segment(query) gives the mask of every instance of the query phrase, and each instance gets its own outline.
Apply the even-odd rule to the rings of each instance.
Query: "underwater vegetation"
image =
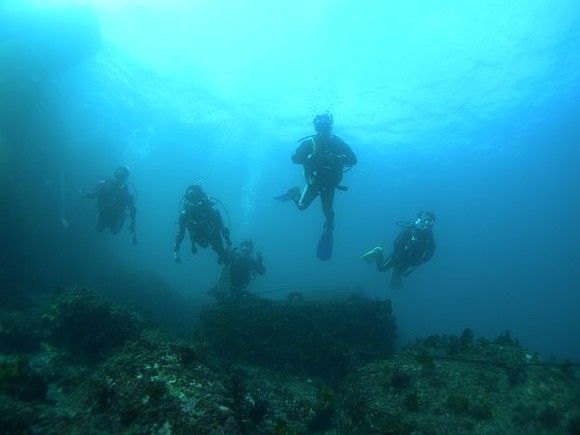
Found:
[[[305,301],[301,298],[279,301],[256,299],[207,307],[196,332],[180,339],[86,287],[57,291],[44,305],[10,304],[0,308],[0,432],[10,434],[47,433],[108,434],[112,433],[159,434],[183,433],[214,434],[387,434],[538,433],[577,434],[580,426],[580,390],[576,364],[547,361],[521,347],[507,332],[495,340],[477,339],[469,329],[459,336],[431,336],[413,343],[394,354],[395,326],[390,303],[358,298],[329,302]],[[26,337],[26,346],[15,344],[18,337]]]

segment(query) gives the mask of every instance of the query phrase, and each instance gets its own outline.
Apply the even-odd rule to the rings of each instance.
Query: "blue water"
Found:
[[[119,269],[143,270],[163,278],[181,293],[209,303],[206,292],[220,274],[214,253],[208,249],[190,258],[188,238],[183,244],[183,265],[174,264],[171,257],[180,199],[187,184],[198,181],[224,204],[235,245],[249,237],[264,256],[268,274],[256,280],[252,292],[299,288],[312,297],[322,287],[326,296],[363,288],[368,295],[392,299],[399,326],[400,344],[432,334],[459,334],[465,327],[492,338],[508,330],[525,346],[548,356],[580,359],[580,279],[577,272],[580,265],[580,150],[580,3],[574,0],[479,0],[383,2],[325,1],[272,2],[268,1],[126,1],[99,2],[72,9],[73,2],[5,2],[0,11],[0,82],[1,110],[0,163],[4,229],[0,275],[38,289],[96,282],[106,286],[107,276]],[[335,115],[335,132],[351,146],[360,161],[343,179],[350,190],[336,193],[335,256],[325,264],[314,257],[323,220],[318,200],[304,213],[271,197],[303,182],[301,168],[289,160],[299,138],[312,133],[311,117],[328,109]],[[436,256],[406,279],[402,290],[389,290],[386,276],[359,259],[361,254],[380,243],[390,246],[398,231],[396,220],[410,220],[423,208],[435,212]],[[76,195],[77,189],[88,189],[120,164],[129,164],[138,194],[138,247],[132,247],[127,231],[116,237],[94,233],[94,205]],[[268,296],[285,297],[286,290]]]

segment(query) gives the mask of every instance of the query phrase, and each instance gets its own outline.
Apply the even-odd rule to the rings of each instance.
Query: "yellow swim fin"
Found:
[[[380,245],[362,255],[361,258],[364,262],[370,263],[374,262],[379,254],[383,252],[383,247],[384,246]]]

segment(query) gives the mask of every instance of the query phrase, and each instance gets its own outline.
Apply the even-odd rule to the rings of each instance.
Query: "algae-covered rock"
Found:
[[[50,343],[68,350],[74,354],[93,360],[101,359],[104,353],[124,343],[128,340],[137,337],[142,321],[136,314],[112,303],[96,292],[83,288],[79,288],[61,292],[55,295],[50,311],[43,318],[43,325],[47,339]]]
[[[297,434],[310,433],[318,424],[320,427],[320,420],[326,418],[326,423],[330,424],[334,401],[330,398],[332,389],[324,384],[318,384],[307,378],[276,371],[244,365],[236,365],[230,369],[230,375],[228,385],[233,402],[233,406],[240,422],[241,433],[264,434]]]
[[[17,294],[13,292],[4,290],[0,294],[0,352],[5,353],[26,353],[39,351],[41,344],[41,334],[39,333],[38,310],[37,306],[25,296]]]
[[[66,399],[67,406],[75,410],[77,421],[75,427],[98,427],[105,433],[156,433],[169,429],[174,433],[239,433],[237,420],[232,408],[232,402],[228,390],[224,385],[226,379],[219,369],[213,365],[206,348],[189,344],[157,331],[144,331],[138,339],[129,343],[101,364]],[[92,409],[91,415],[84,414],[83,409]]]
[[[392,359],[373,362],[353,372],[342,385],[338,419],[345,432],[354,434],[383,433],[478,434],[505,433],[566,434],[569,427],[573,427],[580,414],[580,385],[565,365],[546,361],[520,347],[516,341],[506,339],[506,334],[494,341],[466,339],[465,333],[462,337],[430,337],[413,343]]]
[[[317,376],[333,381],[341,377],[350,369],[366,361],[388,356],[393,352],[396,333],[395,320],[392,313],[390,301],[380,301],[359,297],[341,301],[307,301],[296,298],[284,301],[275,301],[257,298],[218,304],[201,313],[198,336],[205,341],[222,357],[234,362],[240,361],[309,376]]]
[[[177,338],[139,320],[138,316],[87,289],[74,289],[56,294],[41,321],[33,316],[28,323],[33,330],[43,324],[46,342],[24,354],[0,355],[0,427],[5,433],[160,434],[179,433],[212,434],[325,434],[495,434],[499,433],[576,434],[580,425],[580,388],[577,363],[548,361],[522,348],[507,332],[493,341],[475,337],[469,329],[460,336],[432,336],[408,345],[398,354],[392,354],[394,323],[388,302],[381,304],[363,299],[328,302],[306,302],[298,298],[279,302],[255,300],[210,308],[195,337]],[[329,374],[322,373],[325,363]]]

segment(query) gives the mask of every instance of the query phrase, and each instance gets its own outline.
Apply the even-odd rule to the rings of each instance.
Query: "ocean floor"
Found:
[[[4,434],[280,434],[580,434],[580,373],[578,365],[568,361],[552,361],[524,348],[508,332],[492,340],[478,337],[468,328],[454,336],[428,336],[396,352],[396,321],[389,302],[355,296],[341,300],[305,300],[298,292],[282,302],[253,297],[218,303],[203,309],[193,330],[178,335],[89,289],[77,288],[57,290],[52,298],[39,302],[4,293],[0,313],[0,432]]]

